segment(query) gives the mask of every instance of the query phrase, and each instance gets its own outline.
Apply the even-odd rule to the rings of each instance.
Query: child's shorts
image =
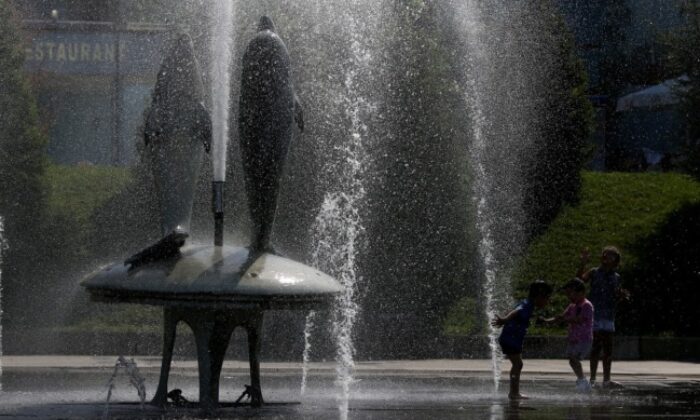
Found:
[[[577,360],[585,359],[589,356],[591,349],[592,345],[592,341],[581,341],[579,342],[569,342],[567,346],[566,353],[567,357],[571,359],[579,359]]]
[[[522,345],[518,346],[508,343],[500,339],[498,341],[501,348],[503,354],[507,355],[520,354],[522,353]]]

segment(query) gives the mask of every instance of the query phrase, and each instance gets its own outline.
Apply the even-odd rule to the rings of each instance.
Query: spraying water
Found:
[[[494,295],[497,284],[497,268],[494,256],[494,242],[491,232],[491,215],[488,198],[490,189],[490,175],[487,171],[485,164],[487,141],[485,137],[488,122],[484,114],[480,88],[478,79],[468,78],[465,100],[471,118],[472,138],[471,149],[469,155],[475,176],[472,185],[473,200],[476,208],[476,225],[480,235],[479,250],[483,268],[483,283],[484,309],[488,327],[488,340],[491,356],[494,392],[498,392],[501,374],[500,367],[501,356],[497,340],[499,331],[489,323],[496,314]],[[462,6],[468,9],[462,16],[467,18],[461,22],[470,40],[479,38],[480,33],[483,29],[474,5],[469,2]],[[469,44],[470,49],[468,58],[471,62],[471,68],[475,68],[487,59],[482,45],[475,42]]]
[[[463,2],[449,1],[453,21],[459,35],[464,40],[464,100],[471,123],[471,141],[469,149],[470,166],[473,172],[472,191],[477,229],[480,237],[479,252],[483,273],[482,292],[493,374],[494,391],[498,391],[501,376],[500,363],[502,356],[497,340],[499,331],[489,323],[509,303],[510,289],[509,266],[523,241],[522,205],[520,171],[523,162],[521,158],[530,140],[526,112],[515,113],[512,109],[521,103],[514,93],[523,90],[522,78],[516,71],[521,71],[516,55],[510,55],[509,43],[512,36],[510,29],[515,23],[508,6],[496,1],[480,2],[469,0]],[[500,72],[503,67],[516,74],[505,77]]]
[[[339,388],[338,405],[341,419],[346,419],[348,415],[350,393],[353,382],[355,347],[353,341],[353,332],[360,309],[357,297],[358,285],[361,279],[358,273],[357,259],[363,245],[363,228],[362,210],[365,205],[365,173],[367,169],[368,156],[365,150],[369,135],[369,129],[365,121],[375,108],[369,92],[373,66],[372,43],[376,35],[375,27],[382,12],[383,2],[363,0],[355,2],[314,2],[315,22],[328,22],[328,27],[315,27],[316,31],[335,33],[336,39],[344,41],[345,53],[337,68],[342,69],[342,89],[334,89],[333,105],[343,110],[342,120],[346,129],[342,134],[342,141],[334,146],[335,161],[325,167],[333,183],[328,188],[313,227],[314,249],[312,255],[312,264],[338,279],[344,290],[337,299],[332,316],[332,330],[336,343],[336,383]],[[313,318],[307,321],[307,328],[311,331]]]
[[[473,112],[475,116],[474,125],[474,139],[475,143],[473,156],[475,161],[474,166],[477,175],[473,185],[474,200],[476,204],[476,225],[481,237],[479,245],[479,253],[482,259],[484,272],[483,285],[483,294],[485,298],[484,309],[488,327],[488,339],[490,351],[493,376],[494,392],[498,392],[501,375],[500,364],[502,357],[498,343],[499,330],[490,323],[497,313],[496,299],[497,287],[497,266],[493,251],[495,245],[491,233],[489,205],[486,196],[486,186],[484,181],[488,178],[483,164],[478,161],[480,152],[484,146],[478,122],[481,118],[479,110],[475,105]]]
[[[359,210],[366,193],[362,181],[363,164],[366,160],[364,156],[364,148],[362,143],[367,128],[361,121],[360,113],[368,105],[363,97],[356,96],[359,68],[348,67],[345,77],[345,85],[349,94],[347,98],[348,105],[347,112],[351,122],[350,142],[346,151],[347,179],[344,193],[327,195],[321,214],[332,214],[331,223],[346,239],[344,246],[340,250],[346,256],[340,270],[340,280],[345,290],[338,300],[338,311],[335,317],[333,327],[337,343],[337,378],[342,390],[340,405],[341,418],[346,419],[349,407],[350,387],[353,381],[354,361],[355,350],[352,335],[359,310],[359,305],[356,298],[358,276],[357,275],[356,260],[358,249],[358,240],[363,228]],[[353,38],[351,45],[353,57],[357,66],[368,68],[370,56],[367,51],[363,51],[361,42]],[[357,35],[357,31],[353,29],[353,34]]]
[[[302,360],[303,360],[302,369],[301,389],[300,393],[302,397],[305,395],[307,386],[308,375],[308,371],[311,355],[312,346],[311,343],[312,332],[315,325],[316,315],[316,311],[310,311],[306,318],[304,333],[304,343],[305,343]]]
[[[349,406],[350,388],[353,382],[354,360],[355,349],[352,338],[353,329],[360,309],[356,297],[358,277],[356,263],[359,239],[363,229],[358,209],[360,200],[364,199],[365,192],[360,182],[360,176],[349,182],[356,188],[350,195],[343,193],[328,193],[316,221],[317,245],[313,257],[314,261],[337,278],[343,287],[343,291],[336,301],[333,318],[333,335],[336,340],[336,369],[337,377],[336,384],[340,386],[339,407],[342,419],[346,419]],[[348,161],[351,173],[360,170],[359,161],[348,156]]]
[[[210,11],[213,28],[211,39],[211,63],[210,67],[212,110],[212,134],[213,138],[212,153],[214,181],[225,181],[226,169],[227,146],[229,135],[229,116],[231,84],[231,77],[230,66],[232,61],[234,40],[233,33],[233,26],[235,18],[234,4],[232,0],[212,2]]]
[[[119,372],[123,370],[129,379],[130,383],[137,391],[142,410],[144,407],[146,397],[145,380],[139,371],[136,362],[132,359],[128,360],[122,356],[119,356],[115,365],[113,373],[109,379],[107,385],[107,393],[105,409],[103,414],[103,418],[109,418],[109,406],[113,390],[115,386],[115,381]]]

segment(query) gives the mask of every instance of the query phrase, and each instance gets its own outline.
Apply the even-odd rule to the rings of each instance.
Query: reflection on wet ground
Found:
[[[399,375],[384,376],[380,374],[360,376],[353,387],[349,419],[582,419],[675,418],[700,418],[700,381],[690,380],[640,379],[625,382],[625,388],[609,392],[599,391],[585,396],[575,392],[574,381],[558,377],[539,376],[523,380],[522,389],[531,399],[517,403],[509,402],[504,393],[491,393],[492,379],[484,374],[471,377],[433,377],[429,375],[406,372]],[[106,382],[109,376],[103,369],[73,369],[48,368],[44,369],[6,369],[3,374],[3,391],[0,395],[0,418],[150,418],[310,419],[338,419],[337,398],[332,375],[320,374],[310,377],[306,394],[302,400],[299,393],[299,375],[285,372],[265,375],[263,384],[266,399],[270,404],[260,409],[227,406],[213,413],[204,413],[194,409],[161,409],[148,406],[142,410],[139,406],[137,396],[124,377],[118,380],[109,411],[105,412]],[[247,380],[247,375],[235,373],[222,376],[222,401],[235,401]],[[187,371],[172,376],[170,388],[181,388],[185,397],[193,401],[197,397],[196,372]],[[147,389],[152,392],[155,388],[158,371],[150,370],[146,372]]]

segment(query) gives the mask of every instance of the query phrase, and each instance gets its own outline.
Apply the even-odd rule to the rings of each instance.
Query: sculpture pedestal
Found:
[[[223,246],[194,245],[184,247],[180,254],[166,260],[154,262],[131,269],[120,263],[113,264],[90,275],[81,283],[91,295],[92,300],[111,303],[122,302],[164,306],[164,347],[159,385],[152,402],[159,405],[167,404],[168,380],[173,353],[177,323],[182,322],[190,326],[194,334],[197,348],[199,372],[199,403],[202,408],[211,409],[218,407],[220,373],[230,338],[235,328],[240,326],[246,329],[248,338],[251,384],[249,389],[253,407],[263,404],[259,364],[263,311],[273,309],[301,310],[318,309],[330,303],[341,291],[341,287],[336,280],[306,265],[275,255],[263,254],[250,264],[247,248]]]
[[[195,309],[179,307],[165,307],[164,312],[164,337],[162,362],[159,384],[152,403],[156,405],[163,405],[167,404],[168,381],[175,340],[177,323],[183,322],[191,328],[195,337],[199,374],[199,403],[202,408],[215,408],[219,402],[219,381],[224,358],[232,333],[236,327],[242,327],[247,330],[251,381],[251,404],[255,407],[262,405],[263,401],[260,380],[260,345],[263,311],[254,309],[246,310]]]

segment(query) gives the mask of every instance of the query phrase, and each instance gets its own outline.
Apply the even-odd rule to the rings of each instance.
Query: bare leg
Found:
[[[595,382],[598,367],[600,354],[602,349],[602,344],[600,334],[598,331],[594,331],[594,335],[592,347],[590,357],[590,380]]]
[[[164,308],[164,327],[163,352],[161,370],[158,388],[154,397],[150,404],[162,406],[167,403],[168,381],[172,358],[176,334],[177,324],[178,320],[173,310],[169,308]]]
[[[572,357],[569,359],[569,363],[573,370],[578,380],[579,379],[584,379],[584,376],[582,368],[581,362],[578,358]]]
[[[519,354],[513,354],[507,355],[508,359],[511,361],[512,365],[510,372],[510,386],[509,399],[521,399],[526,398],[520,393],[519,389],[520,377],[523,366],[522,356],[518,353]]]
[[[611,379],[611,367],[612,361],[610,356],[603,355],[603,361],[602,359],[603,364],[604,378],[604,382],[609,382]]]
[[[607,332],[601,333],[602,349],[602,360],[604,376],[604,382],[609,382],[611,379],[612,350],[613,346],[613,332]]]

